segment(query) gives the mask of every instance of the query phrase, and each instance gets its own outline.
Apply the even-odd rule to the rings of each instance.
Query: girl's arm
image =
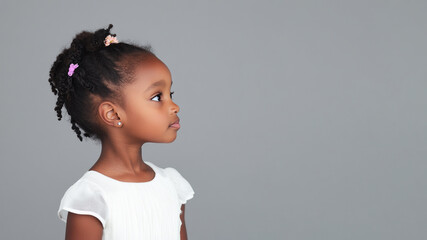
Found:
[[[180,235],[180,239],[183,240],[188,240],[187,238],[187,234],[185,222],[185,204],[182,204],[181,208],[182,212],[182,214],[180,216],[182,224],[181,226]]]
[[[65,240],[102,240],[103,228],[102,223],[98,219],[91,215],[75,214],[73,212],[69,212],[67,217],[66,232]]]

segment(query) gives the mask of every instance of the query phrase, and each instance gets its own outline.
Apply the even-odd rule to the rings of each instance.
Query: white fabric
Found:
[[[66,222],[67,218],[68,212],[91,215],[97,218],[102,223],[103,229],[103,240],[180,240],[180,235],[181,221],[180,217],[181,211],[181,205],[186,203],[189,199],[193,198],[194,191],[189,183],[176,169],[171,167],[165,168],[158,167],[152,163],[145,161],[155,172],[155,178],[148,182],[124,182],[111,178],[96,171],[88,171],[72,185],[68,188],[61,200],[57,215],[62,221]]]

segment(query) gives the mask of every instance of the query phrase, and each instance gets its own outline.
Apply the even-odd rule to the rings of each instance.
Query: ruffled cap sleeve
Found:
[[[174,184],[177,191],[178,197],[179,200],[181,204],[185,204],[187,200],[191,199],[194,195],[194,191],[192,187],[188,181],[174,168],[170,167],[166,168],[165,169],[165,170],[168,176],[172,181]]]
[[[78,214],[92,215],[97,218],[101,222],[103,227],[105,228],[105,225],[108,211],[106,203],[105,198],[102,191],[98,185],[89,181],[80,180],[73,184],[65,193],[62,199],[61,198],[60,206],[57,213],[58,217],[66,223],[68,212],[72,212]]]

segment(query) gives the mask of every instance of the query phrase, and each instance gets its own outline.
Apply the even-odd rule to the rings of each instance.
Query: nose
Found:
[[[172,101],[171,108],[171,112],[178,113],[180,109],[179,106]]]

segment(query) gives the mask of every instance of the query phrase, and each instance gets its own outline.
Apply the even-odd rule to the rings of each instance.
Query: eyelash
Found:
[[[160,93],[159,93],[152,98],[153,100],[153,98],[158,96],[161,97],[162,95],[161,91]],[[172,95],[175,93],[173,92],[170,93],[170,94],[172,100]]]

